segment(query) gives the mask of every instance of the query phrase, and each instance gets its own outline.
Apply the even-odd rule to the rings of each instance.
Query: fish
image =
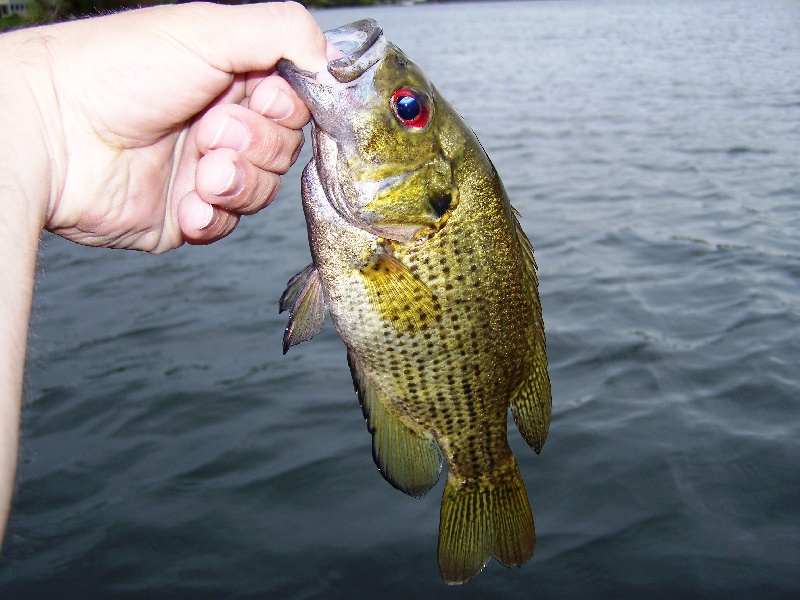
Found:
[[[301,189],[312,263],[290,280],[280,300],[280,311],[290,313],[283,341],[283,352],[320,332],[329,312],[337,332],[345,344],[353,381],[372,440],[372,454],[380,472],[391,485],[414,497],[422,497],[437,483],[444,461],[448,467],[440,511],[438,562],[443,581],[460,585],[480,573],[492,557],[506,567],[520,566],[534,555],[535,531],[528,495],[507,435],[508,407],[522,436],[538,455],[550,427],[552,403],[544,327],[533,247],[523,231],[498,174],[473,131],[408,56],[387,39],[376,20],[365,19],[325,32],[328,42],[342,53],[319,72],[305,71],[283,58],[276,68],[311,110],[312,158],[302,173]]]

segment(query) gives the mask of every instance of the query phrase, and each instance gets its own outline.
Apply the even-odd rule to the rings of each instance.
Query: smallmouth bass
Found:
[[[367,19],[326,32],[327,39],[345,55],[329,63],[327,72],[309,73],[282,59],[277,69],[311,109],[313,157],[303,173],[301,190],[313,263],[289,281],[279,306],[291,314],[284,336],[284,350],[313,337],[322,327],[329,309],[336,329],[348,349],[348,363],[373,442],[373,457],[382,475],[397,489],[419,498],[436,484],[444,459],[449,469],[441,505],[438,558],[442,578],[449,584],[463,583],[479,573],[493,555],[503,566],[520,566],[534,554],[534,525],[526,490],[507,438],[508,408],[527,443],[539,454],[549,429],[552,402],[545,349],[545,336],[532,246],[523,232],[498,175],[474,133],[407,56],[385,38],[377,22]]]

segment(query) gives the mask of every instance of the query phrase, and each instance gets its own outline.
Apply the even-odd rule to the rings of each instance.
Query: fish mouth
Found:
[[[376,51],[376,43],[382,35],[382,29],[374,19],[363,19],[326,32],[325,36],[329,42],[345,55],[328,63],[328,71],[338,82],[347,83],[358,78],[368,69],[380,60],[382,54]]]
[[[329,85],[337,83],[349,83],[357,79],[382,58],[382,51],[384,44],[376,43],[382,39],[382,29],[375,19],[364,19],[324,32],[324,34],[329,43],[343,53],[342,57],[333,60],[328,63],[327,72],[316,73],[300,69],[287,59],[282,59],[276,64],[277,71],[295,87],[304,88],[311,81]],[[304,86],[302,79],[307,80]]]

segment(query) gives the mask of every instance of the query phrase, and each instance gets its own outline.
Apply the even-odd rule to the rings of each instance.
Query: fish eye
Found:
[[[423,128],[430,122],[430,106],[421,93],[406,87],[402,87],[393,94],[391,100],[391,106],[396,118],[408,128],[417,129]]]

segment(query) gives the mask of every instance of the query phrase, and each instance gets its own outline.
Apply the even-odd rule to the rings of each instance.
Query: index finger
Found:
[[[316,72],[325,69],[327,64],[326,52],[327,44],[323,33],[309,12],[301,5],[295,2],[272,2],[232,6],[227,5],[196,3],[155,7],[147,10],[163,10],[167,23],[163,25],[173,37],[201,56],[209,65],[228,73],[239,73],[270,70],[282,58],[287,58],[303,69]],[[187,27],[185,18],[189,11],[193,11],[192,27]]]
[[[310,111],[285,80],[274,72],[260,81],[253,89],[248,99],[248,108],[264,116],[281,125],[294,129],[301,129],[310,120]]]

